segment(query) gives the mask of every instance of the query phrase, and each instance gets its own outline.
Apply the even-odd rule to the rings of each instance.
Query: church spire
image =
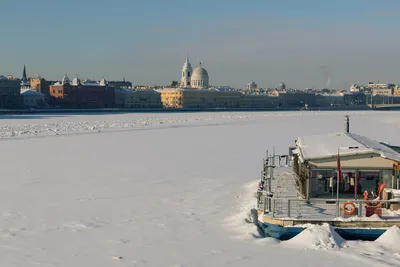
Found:
[[[22,80],[25,81],[29,80],[27,78],[26,72],[26,68],[24,64],[23,73]]]

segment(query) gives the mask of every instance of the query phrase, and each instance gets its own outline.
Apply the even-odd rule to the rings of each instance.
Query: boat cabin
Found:
[[[399,172],[400,154],[386,144],[380,143],[363,136],[347,132],[325,134],[299,137],[296,141],[296,147],[293,151],[293,163],[294,170],[299,178],[299,189],[302,195],[306,198],[334,198],[339,191],[339,198],[349,198],[360,199],[365,191],[372,195],[377,194],[379,186],[383,183],[386,183],[386,188],[399,189]],[[342,175],[338,182],[338,166],[340,166]]]

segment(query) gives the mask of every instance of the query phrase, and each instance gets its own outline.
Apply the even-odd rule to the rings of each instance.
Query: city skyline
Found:
[[[254,81],[261,87],[276,87],[283,80],[289,87],[308,88],[329,86],[336,88],[348,86],[352,83],[365,83],[369,81],[398,82],[399,69],[397,62],[400,57],[398,50],[399,37],[395,34],[399,24],[397,17],[400,12],[400,4],[396,1],[386,1],[382,3],[366,0],[355,0],[350,3],[340,0],[333,3],[321,3],[317,1],[253,1],[251,5],[238,1],[202,1],[202,5],[196,5],[186,1],[121,1],[117,3],[110,1],[82,1],[73,0],[57,3],[49,1],[29,1],[17,0],[9,3],[0,12],[0,23],[8,27],[2,27],[0,33],[6,37],[2,44],[3,55],[0,65],[0,74],[10,74],[20,78],[25,63],[29,76],[34,77],[38,74],[50,80],[60,80],[66,72],[71,78],[76,76],[100,79],[120,80],[124,77],[136,84],[166,84],[173,80],[179,80],[181,68],[187,53],[195,66],[200,59],[210,74],[210,85],[227,85],[244,88],[248,82]]]

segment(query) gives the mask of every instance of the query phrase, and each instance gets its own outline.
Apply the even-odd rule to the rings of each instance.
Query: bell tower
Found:
[[[189,61],[189,57],[187,56],[184,64],[182,70],[181,78],[181,82],[180,86],[183,87],[190,87],[191,76],[192,74],[192,69],[191,65]]]

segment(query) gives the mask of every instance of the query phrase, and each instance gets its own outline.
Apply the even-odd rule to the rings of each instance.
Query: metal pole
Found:
[[[264,204],[263,213],[265,213],[267,204],[267,196],[264,196]]]
[[[290,213],[291,205],[291,201],[292,200],[288,199],[288,204],[287,202],[288,206],[288,208],[287,215],[289,219],[290,217]]]
[[[355,173],[354,182],[354,187],[355,199],[359,199],[357,198],[358,182],[358,174],[357,176],[358,171],[356,169]]]
[[[371,90],[371,106],[373,109],[373,95]]]
[[[310,198],[310,184],[311,172],[309,168],[309,165],[307,168],[307,172],[306,187],[306,199],[309,200]]]
[[[274,172],[275,162],[275,147],[273,147],[273,156],[272,161],[271,176],[271,180],[272,180]]]
[[[337,186],[336,184],[337,188],[337,204],[339,200],[339,169],[337,169]],[[339,156],[339,149],[341,148],[338,148],[338,158]]]
[[[336,217],[339,217],[340,215],[340,210],[339,205],[340,207],[339,202],[340,201],[337,201],[336,206]]]
[[[272,212],[272,217],[275,217],[275,208],[276,202],[275,204],[276,200],[277,199],[273,199],[272,205],[273,203]]]

